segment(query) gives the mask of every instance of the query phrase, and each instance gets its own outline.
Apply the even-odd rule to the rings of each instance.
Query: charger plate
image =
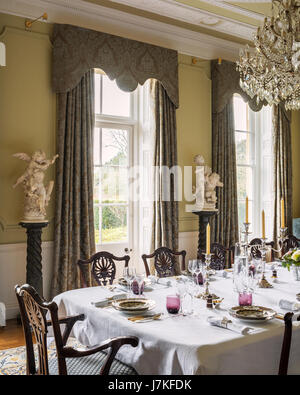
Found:
[[[261,306],[235,306],[237,307],[233,307],[229,310],[229,314],[235,318],[237,318],[244,321],[259,322],[263,322],[271,320],[275,317],[277,313],[273,310],[273,309]]]
[[[129,314],[134,313],[132,314],[142,313],[154,308],[156,304],[153,300],[149,299],[137,298],[132,298],[128,299],[123,299],[115,300],[112,302],[112,306],[117,310],[127,314]]]

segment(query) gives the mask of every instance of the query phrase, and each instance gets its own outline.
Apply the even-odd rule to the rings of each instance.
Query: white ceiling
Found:
[[[68,23],[144,41],[154,44],[170,47],[184,53],[209,59],[220,56],[229,59],[237,58],[240,44],[228,39],[228,35],[249,41],[256,30],[255,24],[246,22],[242,19],[250,18],[256,21],[256,25],[260,23],[263,18],[263,14],[242,8],[240,4],[236,5],[224,0],[194,0],[190,1],[178,0],[106,0],[105,7],[102,0],[0,0],[0,12],[13,14],[33,19],[47,11],[49,17],[48,22]],[[115,9],[118,4],[140,10],[177,20],[186,24],[182,27],[163,22],[158,19],[141,16],[121,8]],[[251,0],[241,0],[237,3],[254,3],[261,4],[263,1]],[[205,28],[205,34],[192,28],[188,29],[185,25]],[[214,37],[214,32],[225,34],[224,38]],[[207,9],[217,5],[217,12]],[[114,3],[115,8],[109,6]],[[203,4],[209,6],[204,9]],[[271,2],[269,0],[262,3]]]

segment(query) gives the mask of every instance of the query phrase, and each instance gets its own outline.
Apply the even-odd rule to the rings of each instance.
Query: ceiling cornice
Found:
[[[237,43],[180,27],[142,17],[106,7],[101,6],[79,0],[12,0],[8,2],[7,0],[0,0],[0,12],[16,15],[27,18],[34,18],[46,12],[48,13],[48,21],[51,23],[63,23],[75,25],[125,37],[132,39],[137,39],[152,44],[174,49],[181,53],[198,57],[205,59],[212,59],[220,57],[230,60],[234,60],[238,57],[239,49],[241,45]],[[228,31],[232,32],[228,26]]]
[[[252,25],[245,23],[201,9],[199,8],[184,4],[174,0],[111,0],[112,2],[136,8],[168,17],[172,16],[174,19],[191,24],[222,33],[227,34],[229,31],[231,35],[247,40],[248,41],[257,28]],[[238,13],[236,7],[234,12],[253,17],[254,14],[257,20],[262,19],[261,15],[255,14],[250,11],[245,10]],[[218,3],[219,8],[226,8],[224,3]],[[208,3],[211,5],[211,1],[205,1]]]

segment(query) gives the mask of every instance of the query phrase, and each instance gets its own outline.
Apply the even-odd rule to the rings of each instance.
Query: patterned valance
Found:
[[[115,80],[120,89],[131,92],[135,90],[139,84],[143,85],[146,80],[150,78],[156,79],[162,83],[169,97],[176,107],[179,107],[178,86],[178,55],[176,51],[104,33],[64,24],[55,24],[53,34],[53,50],[52,81],[53,90],[58,93],[67,92],[77,86],[83,76],[89,69],[100,68],[107,74],[110,79]]]
[[[218,60],[213,60],[211,63],[212,89],[213,113],[220,113],[225,107],[228,102],[232,97],[236,93],[242,96],[245,102],[248,102],[250,108],[255,112],[260,111],[263,105],[267,105],[267,102],[260,102],[257,105],[257,98],[256,96],[252,99],[242,90],[239,84],[240,78],[239,73],[236,69],[236,63],[228,61],[222,60],[222,64],[219,64]]]

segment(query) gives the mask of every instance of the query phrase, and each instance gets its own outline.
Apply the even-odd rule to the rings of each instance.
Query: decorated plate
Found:
[[[128,313],[131,313],[144,312],[155,307],[155,303],[154,301],[149,299],[135,298],[132,298],[128,299],[123,299],[115,300],[112,302],[112,306],[117,310]]]
[[[260,321],[258,322],[267,321],[272,319],[276,316],[276,312],[273,309],[260,306],[238,306],[231,308],[229,311],[230,315],[234,317],[243,320],[252,321]]]

